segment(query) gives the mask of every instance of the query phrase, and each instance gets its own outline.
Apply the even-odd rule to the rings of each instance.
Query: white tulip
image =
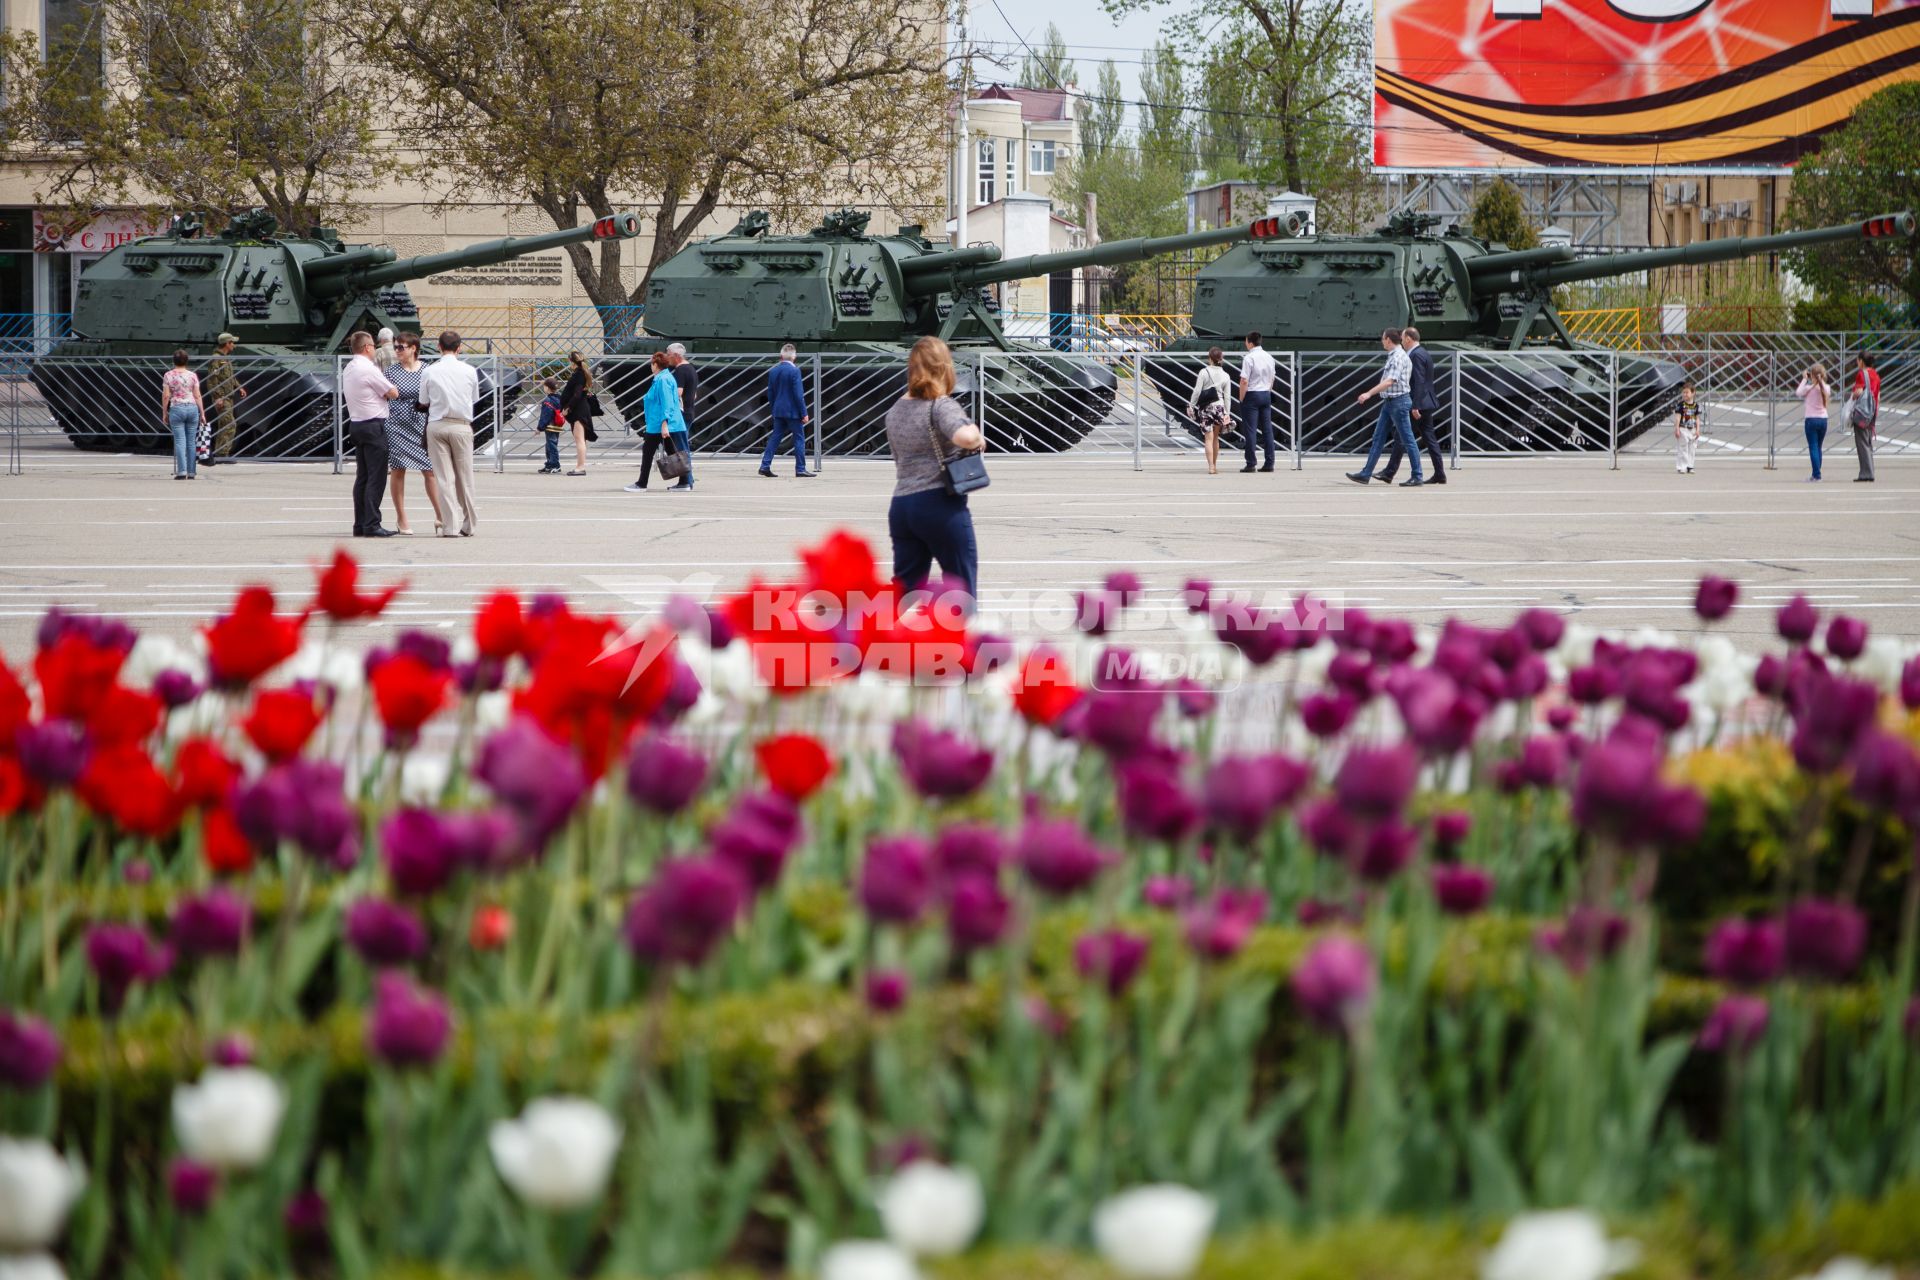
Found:
[[[1885,693],[1897,694],[1903,667],[1907,659],[1909,646],[1897,637],[1874,635],[1869,638],[1865,651],[1854,663],[1854,674],[1875,684]]]
[[[506,691],[494,691],[477,696],[474,701],[474,723],[477,734],[485,734],[503,727],[508,723],[511,713],[511,697]]]
[[[918,1257],[941,1257],[960,1253],[971,1243],[983,1222],[985,1207],[981,1182],[973,1170],[949,1168],[923,1159],[909,1164],[890,1179],[878,1196],[878,1210],[888,1238],[899,1247]]]
[[[205,678],[205,664],[203,659],[170,637],[157,633],[149,632],[140,635],[129,652],[122,668],[121,680],[128,685],[139,686],[150,685],[154,677],[166,670],[180,670],[200,679]]]
[[[284,1091],[272,1077],[253,1067],[207,1069],[197,1085],[175,1087],[172,1104],[174,1126],[183,1151],[192,1159],[224,1171],[246,1171],[257,1167],[269,1157],[287,1103]]]
[[[1895,1280],[1895,1273],[1891,1268],[1872,1266],[1860,1259],[1849,1256],[1841,1256],[1831,1260],[1818,1272],[1802,1280]]]
[[[1631,1241],[1608,1241],[1604,1225],[1597,1216],[1582,1210],[1561,1210],[1523,1214],[1510,1221],[1500,1241],[1482,1264],[1482,1280],[1601,1280],[1633,1265],[1638,1249]]]
[[[0,1255],[0,1280],[66,1280],[65,1274],[53,1257],[44,1253],[10,1255]]]
[[[407,804],[437,807],[450,777],[450,762],[449,757],[409,752],[403,763],[400,784],[401,800]]]
[[[818,1280],[920,1280],[911,1256],[893,1244],[880,1241],[849,1241],[830,1246],[821,1258]]]
[[[622,1138],[622,1128],[604,1108],[587,1099],[558,1095],[529,1102],[518,1120],[496,1122],[489,1132],[489,1149],[502,1178],[529,1206],[559,1212],[593,1205],[603,1194]]]
[[[1210,1197],[1176,1184],[1154,1184],[1131,1189],[1103,1202],[1094,1212],[1092,1226],[1095,1243],[1108,1263],[1124,1276],[1140,1280],[1178,1280],[1192,1273],[1203,1255],[1217,1210]]]
[[[84,1186],[85,1176],[78,1163],[60,1156],[49,1143],[40,1139],[17,1140],[0,1135],[0,1251],[40,1249],[50,1245],[60,1233],[68,1212]]]

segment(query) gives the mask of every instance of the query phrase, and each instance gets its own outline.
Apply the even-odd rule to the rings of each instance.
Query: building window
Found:
[[[1056,141],[1050,139],[1031,141],[1029,149],[1029,173],[1035,175],[1050,175],[1055,172],[1056,156]]]
[[[996,200],[997,150],[993,139],[982,139],[976,145],[976,205],[984,205],[992,203]]]
[[[1019,189],[1017,178],[1017,165],[1019,144],[1018,140],[1009,138],[1005,141],[1004,157],[1006,194],[1011,195]]]
[[[43,56],[49,68],[60,77],[71,77],[73,87],[98,87],[104,83],[104,43],[102,37],[103,10],[97,0],[42,0],[41,28],[43,35]]]

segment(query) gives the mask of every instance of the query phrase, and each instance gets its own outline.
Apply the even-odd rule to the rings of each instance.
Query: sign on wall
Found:
[[[165,218],[154,223],[141,215],[130,213],[107,213],[80,224],[61,221],[36,209],[34,216],[34,247],[37,252],[103,253],[145,236],[159,234],[165,230]]]
[[[1845,123],[1861,101],[1890,84],[1920,78],[1920,0],[1375,0],[1375,164],[1391,168],[1786,168],[1818,147],[1820,136]]]

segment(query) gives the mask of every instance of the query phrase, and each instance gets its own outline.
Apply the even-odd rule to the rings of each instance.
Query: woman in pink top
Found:
[[[1826,382],[1823,366],[1817,363],[1808,368],[1795,393],[1801,398],[1804,408],[1804,429],[1811,462],[1811,481],[1822,480],[1823,449],[1829,423],[1829,402],[1830,390]]]
[[[205,418],[199,378],[188,366],[191,357],[184,348],[174,352],[174,367],[163,374],[163,415],[172,436],[176,480],[197,478],[197,437]]]

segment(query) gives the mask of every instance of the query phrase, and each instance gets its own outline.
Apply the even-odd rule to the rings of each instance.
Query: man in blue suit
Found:
[[[768,374],[767,397],[772,416],[772,430],[762,458],[759,475],[773,478],[772,463],[787,434],[792,436],[797,478],[808,478],[815,474],[807,469],[805,450],[805,427],[810,421],[802,375],[796,364],[796,349],[791,343],[781,347],[780,360]]]
[[[1421,343],[1418,328],[1409,327],[1402,331],[1402,344],[1411,362],[1410,394],[1412,398],[1411,425],[1413,433],[1431,461],[1431,473],[1425,483],[1443,484],[1447,483],[1440,440],[1444,414],[1437,395],[1434,361]],[[1403,456],[1403,447],[1396,437],[1391,443],[1386,468],[1373,479],[1390,484]]]

